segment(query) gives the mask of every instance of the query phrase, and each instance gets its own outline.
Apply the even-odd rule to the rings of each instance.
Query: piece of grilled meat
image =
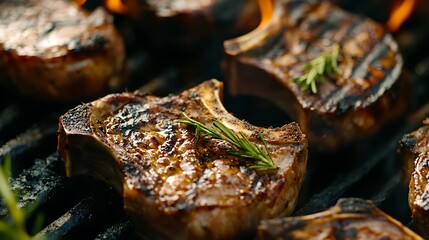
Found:
[[[408,92],[408,80],[402,76],[403,60],[391,35],[386,32],[383,27],[370,19],[351,14],[326,1],[312,0],[308,1],[298,0],[277,0],[271,20],[245,36],[225,41],[224,46],[227,55],[223,65],[229,89],[232,94],[247,94],[267,98],[282,108],[296,121],[308,136],[310,146],[315,149],[324,150],[333,150],[379,131],[388,122],[397,117],[404,111]],[[317,93],[307,90],[302,90],[301,85],[294,79],[307,73],[305,69],[308,62],[324,53],[332,50],[335,46],[339,46],[339,74],[326,75],[326,80],[317,80]]]
[[[429,180],[429,125],[426,125],[408,134],[404,135],[399,144],[398,151],[400,156],[403,161],[403,174],[405,183],[409,186],[409,193],[408,200],[412,213],[412,220],[417,229],[424,237],[429,239]]]
[[[44,100],[65,102],[70,101],[79,101],[101,95],[109,90],[117,88],[120,84],[124,58],[124,48],[122,39],[113,26],[111,16],[101,8],[97,9],[91,13],[84,11],[73,0],[0,0],[0,82],[6,85],[11,85],[25,95]]]
[[[235,0],[233,1],[225,0],[123,0],[124,5],[127,6],[128,14],[137,21],[143,32],[148,32],[149,36],[145,41],[153,40],[153,44],[179,46],[183,48],[189,48],[193,49],[197,46],[207,47],[207,42],[214,38],[220,38],[224,39],[227,36],[242,34],[251,30],[256,27],[259,22],[260,16],[257,0]]]
[[[58,149],[65,163],[67,176],[82,174],[91,175],[108,183],[123,196],[125,209],[133,221],[138,233],[149,239],[229,239],[255,233],[256,227],[261,219],[290,215],[297,202],[298,193],[306,171],[307,151],[307,141],[296,123],[287,124],[279,128],[261,128],[237,119],[226,111],[221,102],[222,94],[222,83],[216,80],[209,80],[180,94],[161,98],[149,95],[142,96],[130,93],[112,94],[88,104],[81,105],[71,110],[60,118]],[[243,133],[252,142],[259,144],[258,132],[262,135],[277,167],[276,171],[250,168],[252,160],[227,154],[233,149],[229,143],[208,137],[197,137],[193,128],[176,121],[183,118],[182,113],[186,113],[191,118],[208,125],[217,119],[232,130]]]
[[[335,206],[325,211],[318,213],[304,216],[300,216],[269,220],[265,220],[258,226],[257,239],[262,240],[266,240],[273,239],[277,240],[284,239],[292,240],[331,239],[341,239],[368,240],[373,239],[410,240],[422,240],[422,238],[402,224],[376,207],[372,202],[356,198],[345,198],[339,200]]]

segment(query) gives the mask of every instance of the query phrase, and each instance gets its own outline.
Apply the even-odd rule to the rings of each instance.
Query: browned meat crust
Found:
[[[428,182],[429,174],[429,126],[423,126],[417,130],[404,136],[399,144],[398,151],[403,161],[403,170],[404,180],[407,185],[409,185],[409,195],[408,199],[412,214],[412,219],[418,230],[425,238],[429,238],[429,186]]]
[[[311,148],[322,150],[332,150],[379,131],[386,123],[397,117],[404,111],[407,97],[408,81],[401,76],[403,61],[396,44],[391,35],[386,32],[382,26],[367,18],[354,15],[338,8],[327,1],[278,0],[270,22],[248,34],[225,42],[225,50],[228,55],[224,64],[225,75],[232,94],[248,94],[267,98],[289,113],[292,117],[308,135]],[[341,74],[329,76],[327,80],[318,83],[318,91],[315,95],[310,91],[303,91],[293,79],[302,75],[305,64],[322,52],[330,49],[335,44],[339,44],[340,50],[339,69]]]
[[[291,214],[297,202],[298,193],[306,171],[307,151],[306,137],[301,132],[297,124],[293,123],[277,128],[259,128],[237,119],[227,112],[221,103],[222,91],[222,83],[216,80],[211,80],[177,95],[160,98],[153,96],[141,96],[129,93],[109,95],[94,102],[76,107],[61,117],[59,125],[59,142],[58,149],[65,163],[67,175],[88,174],[107,182],[123,195],[125,209],[133,221],[140,235],[152,239],[228,239],[254,233],[256,226],[261,219],[272,218]],[[252,142],[261,143],[257,138],[259,132],[264,137],[278,169],[267,171],[250,168],[249,160],[227,154],[231,147],[226,142],[207,137],[196,138],[194,129],[176,121],[183,118],[182,112],[203,123],[210,124],[216,119],[235,131],[242,131]]]
[[[67,101],[75,101],[96,96],[118,87],[121,81],[121,74],[123,70],[124,48],[122,39],[114,28],[111,17],[101,8],[89,13],[81,9],[74,1],[60,0],[0,0],[0,82],[16,87],[22,94],[44,100]]]
[[[192,1],[186,0],[125,0],[123,4],[130,6],[130,11],[132,15],[140,15],[146,12],[153,12],[156,16],[161,17],[169,17],[176,16],[182,14],[189,14],[190,16],[203,15],[210,16],[217,6],[224,3],[226,1],[218,0],[196,0]]]
[[[241,34],[249,31],[256,27],[259,22],[260,15],[256,0],[170,0],[123,0],[124,5],[127,6],[128,13],[133,19],[137,20],[142,30],[150,35],[148,41],[153,40],[153,44],[165,46],[165,45],[180,46],[181,48],[194,49],[197,47],[207,47],[207,42],[211,42],[213,38],[218,39],[233,35]]]
[[[325,211],[311,215],[269,220],[262,221],[258,228],[258,235],[257,239],[264,240],[274,239],[278,240],[283,239],[293,240],[340,239],[369,240],[374,239],[407,240],[422,240],[422,238],[400,223],[376,207],[372,202],[354,198],[348,198],[346,199],[340,199],[335,206]]]

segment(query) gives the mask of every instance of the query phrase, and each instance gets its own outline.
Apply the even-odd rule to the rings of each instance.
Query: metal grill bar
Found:
[[[53,118],[53,117],[45,121],[39,123],[5,143],[0,149],[0,161],[3,161],[6,157],[10,157],[15,165],[18,161],[17,159],[22,159],[26,156],[32,156],[30,157],[38,156],[37,152],[43,152],[44,149],[49,149],[51,152],[55,147],[52,140],[56,140],[57,124],[58,118]]]
[[[79,203],[59,218],[50,224],[38,234],[49,239],[88,239],[95,238],[99,232],[108,227],[115,220],[122,219],[116,216],[121,216],[119,206],[121,206],[118,196],[111,192],[107,191],[102,193],[82,199]]]

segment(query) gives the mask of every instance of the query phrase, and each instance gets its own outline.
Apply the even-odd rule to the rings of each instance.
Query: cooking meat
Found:
[[[257,239],[263,240],[276,239],[286,239],[290,240],[299,239],[305,240],[318,239],[342,239],[367,240],[372,239],[413,240],[422,239],[422,238],[396,220],[379,209],[371,202],[356,198],[345,198],[339,200],[335,206],[325,211],[318,213],[309,215],[268,220],[264,220],[258,227]]]
[[[291,214],[297,202],[298,193],[306,171],[307,151],[307,141],[296,123],[291,123],[278,128],[260,128],[238,119],[226,111],[221,102],[223,84],[216,80],[210,80],[179,94],[161,98],[150,95],[141,95],[134,93],[112,94],[90,103],[81,105],[69,111],[60,118],[58,149],[65,163],[67,176],[83,174],[91,175],[108,183],[123,196],[125,209],[132,220],[138,233],[148,239],[228,239],[254,233],[258,222],[262,219],[272,218]],[[228,153],[235,149],[227,142],[203,135],[198,137],[195,129],[177,121],[184,118],[183,113],[209,127],[216,119],[235,132],[241,132],[253,143],[261,145],[259,134],[261,134],[276,166],[275,170],[256,169],[251,167],[251,160]]]
[[[124,5],[127,6],[128,13],[133,19],[137,20],[143,32],[148,32],[150,38],[145,41],[153,40],[155,44],[165,44],[193,49],[197,46],[202,46],[207,47],[207,42],[212,40],[210,37],[218,39],[230,34],[238,35],[251,30],[258,24],[260,15],[257,3],[257,0],[236,0],[232,1],[220,0],[195,0],[191,1],[187,0],[123,0]]]
[[[205,15],[206,18],[215,13],[215,11],[219,11],[227,6],[226,1],[220,0],[198,0],[194,1],[180,0],[126,0],[123,1],[126,6],[131,6],[128,8],[132,16],[142,17],[141,15],[147,12],[153,12],[156,16],[161,17],[168,17],[180,15],[185,14],[189,14],[189,16],[197,17],[198,14]]]
[[[123,68],[124,52],[123,40],[112,25],[112,17],[100,8],[90,13],[83,10],[74,1],[62,0],[0,0],[0,82],[5,85],[12,86],[25,95],[44,100],[55,101],[78,101],[99,95],[116,88],[120,85]]]
[[[412,220],[418,230],[425,238],[429,238],[429,185],[428,181],[429,175],[429,126],[425,125],[417,130],[408,134],[404,135],[399,144],[398,151],[403,161],[403,174],[406,184],[409,185],[409,193],[408,200],[412,213]]]
[[[310,145],[313,149],[326,150],[333,150],[375,133],[402,113],[406,105],[408,82],[402,73],[403,62],[396,43],[381,25],[371,20],[345,11],[326,1],[317,1],[277,0],[275,4],[273,15],[268,23],[243,36],[226,41],[224,45],[227,56],[224,63],[224,69],[229,89],[232,94],[247,94],[269,99],[287,112],[308,136]],[[301,76],[307,76],[311,83],[309,64],[321,67],[322,70],[331,66],[333,62],[338,63],[338,73],[319,74],[319,68],[314,68],[317,78],[315,91],[308,89],[298,81]],[[331,57],[326,60],[326,53],[338,52],[338,57],[333,61]],[[324,59],[318,66],[312,59]]]

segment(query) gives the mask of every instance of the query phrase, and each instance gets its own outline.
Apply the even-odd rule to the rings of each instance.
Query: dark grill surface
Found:
[[[60,106],[34,102],[3,90],[0,106],[0,157],[2,161],[8,156],[12,158],[13,172],[12,186],[19,194],[19,203],[21,207],[37,200],[38,206],[37,211],[44,214],[44,225],[40,233],[50,239],[128,239],[133,237],[133,227],[122,210],[122,199],[107,186],[89,177],[85,176],[66,178],[63,165],[56,150],[58,117],[74,105]],[[300,195],[300,199],[294,215],[303,215],[321,211],[335,204],[338,199],[344,197],[358,197],[372,200],[383,210],[409,227],[413,228],[407,201],[407,188],[402,184],[400,173],[401,164],[396,154],[396,147],[402,135],[416,129],[422,125],[422,120],[429,115],[429,87],[426,82],[429,77],[429,48],[424,47],[429,37],[428,18],[422,14],[416,15],[408,20],[394,36],[399,43],[411,81],[412,89],[409,108],[405,117],[386,127],[380,134],[335,153],[321,153],[310,150],[307,176]],[[210,78],[224,80],[220,67],[221,60],[223,56],[222,41],[227,36],[221,35],[213,36],[195,49],[166,48],[153,50],[137,40],[146,36],[131,30],[136,27],[123,16],[116,16],[116,22],[119,29],[125,37],[128,50],[128,90],[139,90],[161,96],[180,91]],[[230,96],[225,88],[225,107],[237,117],[259,126],[280,126],[291,121],[287,115],[267,101],[253,97],[237,96]],[[390,1],[346,1],[336,0],[346,9],[372,17],[381,22],[386,22],[387,12],[379,14],[380,2],[385,3]],[[4,205],[0,203],[0,218],[8,218],[8,212]],[[29,219],[30,226],[33,219]]]

